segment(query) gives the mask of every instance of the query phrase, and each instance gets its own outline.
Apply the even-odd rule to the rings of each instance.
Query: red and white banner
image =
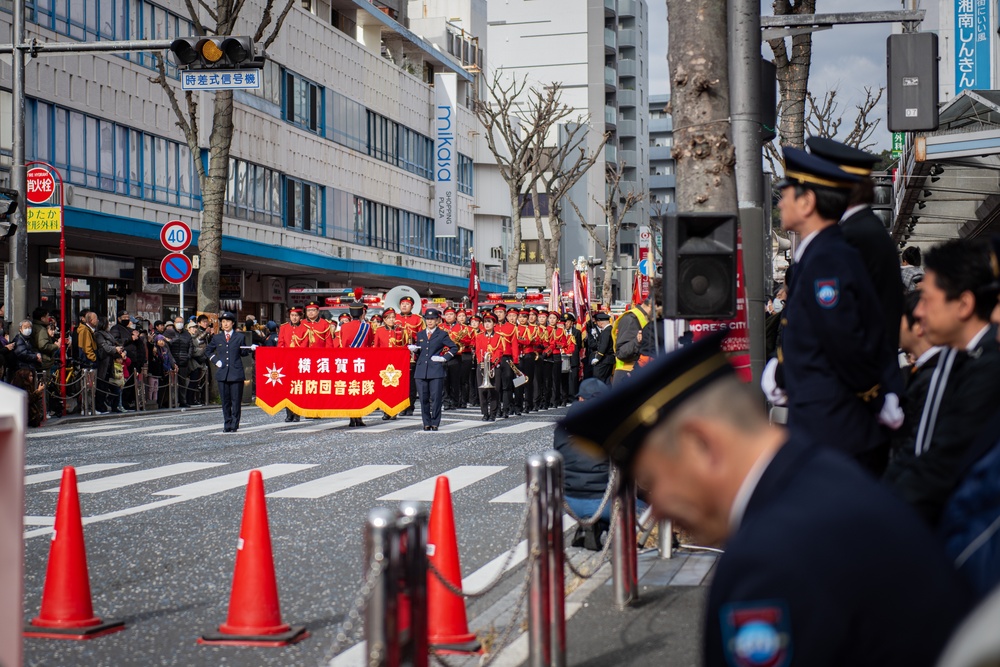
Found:
[[[362,417],[378,409],[394,416],[409,406],[410,352],[405,348],[292,348],[258,347],[255,353],[256,404],[272,416],[287,407],[301,416],[351,418]]]

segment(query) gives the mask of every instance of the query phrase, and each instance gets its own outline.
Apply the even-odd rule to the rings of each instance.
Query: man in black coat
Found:
[[[870,206],[874,201],[874,183],[871,177],[872,168],[880,161],[879,157],[827,138],[813,137],[806,140],[807,145],[812,153],[840,166],[844,170],[859,176],[860,180],[852,188],[847,209],[839,221],[846,241],[858,251],[873,286],[881,308],[890,345],[893,350],[898,349],[898,325],[903,309],[903,286],[897,248],[881,219],[876,216]]]
[[[414,373],[420,400],[423,427],[423,431],[437,431],[440,424],[442,403],[445,383],[447,376],[445,362],[457,355],[457,346],[447,333],[438,326],[441,315],[437,309],[428,309],[423,315],[426,328],[418,333],[414,344],[407,346],[417,355]]]
[[[738,380],[720,346],[725,334],[716,334],[652,362],[605,396],[560,423],[579,445],[603,452],[646,493],[656,516],[670,519],[700,542],[724,547],[710,589],[703,638],[705,667],[800,665],[814,667],[931,667],[972,603],[971,592],[950,565],[934,536],[905,505],[837,450],[814,445],[769,423],[756,393]]]
[[[224,419],[224,432],[237,432],[240,422],[245,374],[241,357],[248,355],[257,345],[246,346],[244,334],[234,330],[236,316],[231,312],[223,312],[220,316],[221,332],[213,336],[206,348],[206,356],[216,369],[215,374],[220,394]]]
[[[593,376],[603,382],[610,384],[615,365],[615,358],[612,337],[612,331],[609,314],[605,312],[597,312],[594,318],[599,331],[593,354],[590,361]]]

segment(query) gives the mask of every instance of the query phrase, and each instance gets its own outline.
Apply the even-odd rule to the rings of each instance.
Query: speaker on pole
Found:
[[[680,213],[668,218],[664,246],[664,278],[663,283],[665,317],[673,319],[729,319],[736,315],[736,275],[737,215],[727,213]]]

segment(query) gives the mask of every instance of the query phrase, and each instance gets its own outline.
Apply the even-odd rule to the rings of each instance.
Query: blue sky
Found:
[[[815,33],[813,39],[813,57],[809,85],[810,91],[819,98],[828,90],[837,87],[840,110],[844,117],[842,135],[849,131],[854,117],[853,106],[864,99],[864,86],[884,86],[886,78],[886,39],[892,31],[892,24],[841,26]],[[667,48],[666,0],[647,0],[649,6],[650,28],[650,94],[661,94],[669,91],[669,78],[666,58]],[[817,13],[899,10],[903,8],[901,0],[817,0]],[[875,152],[889,147],[889,134],[884,126],[885,106],[884,98],[875,112],[883,121],[873,138],[878,142]],[[920,6],[928,10],[926,28],[936,25],[937,0],[923,0]],[[761,6],[763,15],[773,14],[770,0],[763,0]],[[770,47],[762,43],[762,54],[769,59],[773,58]]]

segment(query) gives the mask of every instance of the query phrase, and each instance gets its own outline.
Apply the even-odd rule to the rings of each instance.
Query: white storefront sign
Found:
[[[435,203],[435,237],[457,237],[457,203],[456,199],[457,179],[457,152],[456,137],[457,115],[457,75],[453,73],[435,74],[434,145]]]

